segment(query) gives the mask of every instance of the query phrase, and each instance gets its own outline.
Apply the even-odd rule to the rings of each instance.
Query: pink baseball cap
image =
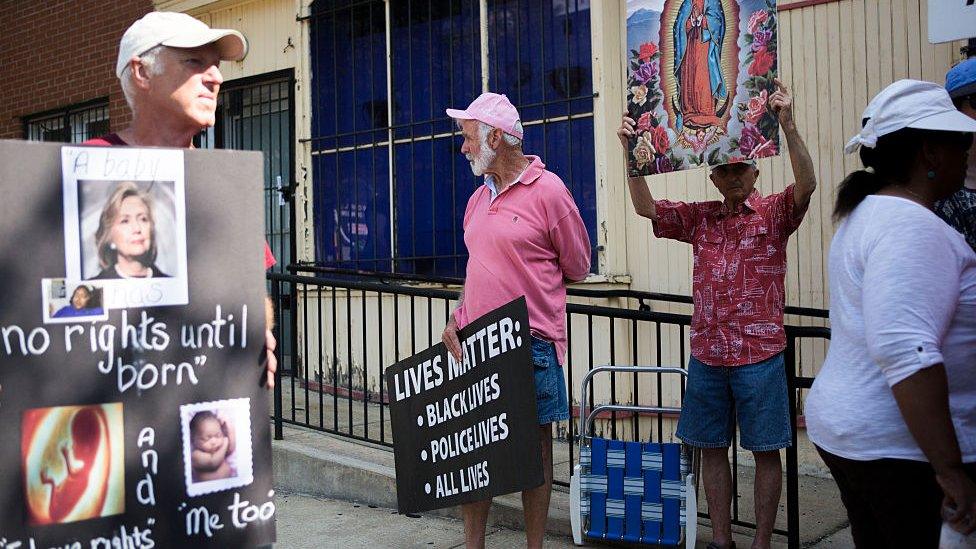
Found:
[[[454,119],[465,120],[476,120],[497,128],[519,139],[523,139],[523,130],[517,110],[505,95],[487,92],[477,97],[465,110],[451,109],[446,109],[446,114]]]

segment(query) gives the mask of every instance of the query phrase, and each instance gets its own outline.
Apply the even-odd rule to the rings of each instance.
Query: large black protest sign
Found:
[[[267,390],[263,387],[265,330],[263,258],[262,157],[259,153],[91,147],[0,141],[0,288],[0,442],[0,538],[3,548],[75,547],[89,549],[208,546],[233,547],[267,544],[275,539]]]
[[[464,358],[458,363],[442,343],[387,368],[386,375],[395,445],[398,508],[401,513],[425,511],[476,501],[541,485],[543,478],[527,309],[524,298],[520,298],[478,319],[459,332]]]

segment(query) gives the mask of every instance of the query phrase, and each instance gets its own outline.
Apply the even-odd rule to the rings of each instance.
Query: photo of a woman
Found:
[[[95,316],[103,315],[103,309],[100,302],[100,295],[96,295],[92,288],[86,285],[79,285],[75,289],[68,304],[57,310],[51,317],[56,318],[86,317]]]
[[[62,153],[65,268],[64,279],[99,286],[103,292],[101,305],[107,310],[135,307],[183,305],[188,303],[186,201],[182,151],[119,148],[67,149]],[[79,154],[85,161],[76,161]]]
[[[43,323],[48,324],[52,323],[56,324],[77,323],[88,321],[104,320],[108,319],[108,306],[106,308],[104,282],[87,282],[81,283],[71,282],[63,278],[46,278],[41,281]]]
[[[151,198],[148,194],[139,190],[133,182],[121,182],[117,186],[102,210],[95,236],[99,265],[102,270],[92,279],[145,278],[160,278],[169,276],[156,266],[157,246],[155,223]]]

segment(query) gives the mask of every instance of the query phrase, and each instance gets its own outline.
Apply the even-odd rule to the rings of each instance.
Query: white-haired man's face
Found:
[[[220,56],[215,43],[195,48],[164,48],[158,61],[162,64],[162,72],[149,78],[147,94],[148,102],[141,107],[148,110],[161,111],[171,115],[169,119],[178,124],[194,125],[202,128],[214,125],[218,94],[223,77],[219,69]]]
[[[463,140],[461,151],[469,162],[471,170],[475,176],[482,176],[491,166],[498,153],[488,144],[489,136],[495,129],[486,132],[482,130],[482,123],[476,120],[460,120]]]

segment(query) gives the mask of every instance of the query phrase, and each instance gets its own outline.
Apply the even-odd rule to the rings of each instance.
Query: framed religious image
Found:
[[[779,151],[779,124],[768,104],[768,98],[776,89],[774,82],[777,74],[777,13],[775,0],[627,0],[626,38],[627,114],[635,121],[636,133],[628,146],[628,171],[631,176],[649,175],[777,155]]]

